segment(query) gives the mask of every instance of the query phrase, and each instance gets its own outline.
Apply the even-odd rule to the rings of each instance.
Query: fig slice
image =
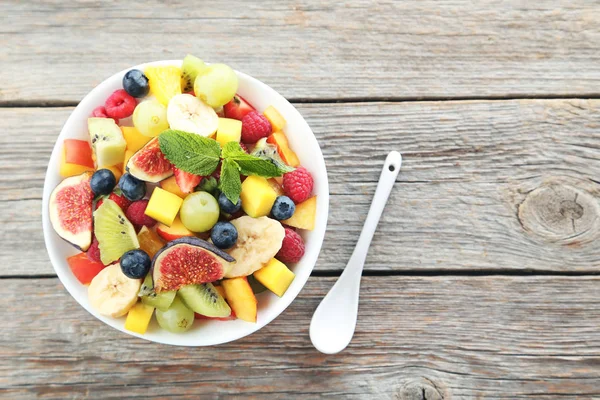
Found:
[[[156,254],[153,260],[153,272],[154,288],[157,293],[168,291],[177,290],[186,285],[209,283],[224,278],[224,262],[233,262],[235,259],[212,244],[204,240],[194,237],[183,237],[170,242]]]
[[[49,203],[49,218],[54,229],[59,236],[83,251],[87,250],[91,244],[92,238],[92,206],[94,195],[90,187],[90,183],[92,172],[86,172],[80,175],[67,178],[62,181],[53,191],[50,196]]]
[[[161,181],[173,175],[173,166],[166,158],[160,149],[158,137],[155,137],[133,155],[129,160],[126,167],[131,175],[143,181],[154,183]]]

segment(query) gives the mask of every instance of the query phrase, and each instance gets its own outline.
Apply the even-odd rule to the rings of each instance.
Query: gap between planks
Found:
[[[591,93],[569,93],[557,95],[522,95],[516,96],[508,95],[488,96],[490,95],[478,96],[423,96],[425,97],[382,96],[331,98],[286,98],[290,103],[305,104],[333,104],[356,103],[368,103],[383,102],[396,103],[419,102],[440,102],[451,101],[455,102],[466,101],[499,101],[522,100],[552,100],[583,99],[587,100],[594,99],[600,99],[600,93],[593,92]],[[76,107],[78,102],[58,100],[39,101],[19,100],[14,100],[10,101],[0,101],[0,108],[44,108],[67,107]]]
[[[541,270],[512,270],[508,269],[504,270],[422,270],[417,269],[413,270],[399,271],[375,270],[364,271],[362,277],[393,277],[397,276],[416,277],[477,277],[500,276],[517,276],[526,278],[530,277],[549,276],[564,276],[581,277],[600,276],[600,271],[596,272],[592,271],[563,271]],[[52,279],[59,278],[54,274],[38,274],[36,275],[8,275],[0,276],[0,280],[16,280],[39,279]],[[311,277],[339,277],[343,271],[329,270],[319,270],[311,272]]]

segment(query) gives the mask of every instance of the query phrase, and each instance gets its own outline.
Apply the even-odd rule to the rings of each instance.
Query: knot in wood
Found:
[[[431,380],[426,378],[420,378],[418,379],[411,379],[403,384],[398,391],[397,400],[448,400],[450,396],[447,396],[446,391],[440,385],[435,383]]]
[[[575,220],[579,219],[583,216],[584,212],[583,206],[577,203],[575,198],[575,200],[566,200],[561,202],[559,211],[561,215],[567,219]]]
[[[519,206],[518,215],[519,221],[525,230],[551,242],[559,242],[563,244],[576,244],[589,243],[597,237],[600,212],[600,207],[596,198],[588,192],[570,185],[551,183],[533,190]]]

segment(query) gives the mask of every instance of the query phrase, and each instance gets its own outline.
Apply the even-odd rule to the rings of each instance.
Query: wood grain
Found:
[[[272,0],[265,0],[251,4],[237,0],[228,1],[228,7],[216,7],[211,3],[198,3],[191,7],[186,1],[104,2],[47,0],[32,1],[8,0],[0,3],[0,13],[7,16],[0,37],[2,73],[0,77],[0,104],[74,104],[105,78],[133,65],[154,60],[182,58],[186,53],[193,53],[208,61],[226,63],[267,83],[287,97],[296,99],[427,98],[566,96],[596,96],[600,94],[600,55],[598,51],[600,10],[595,1],[554,0],[549,2],[445,0],[375,1],[352,0],[329,4],[315,0],[299,0],[289,3]]]
[[[374,239],[367,261],[366,270],[527,270],[600,272],[600,248],[596,245],[599,235],[600,159],[600,137],[597,132],[600,121],[600,100],[492,101],[297,105],[317,135],[324,154],[329,174],[331,202],[328,230],[317,270],[340,271],[349,258],[367,212],[386,152],[393,148],[403,152],[404,164]],[[45,171],[51,148],[71,108],[16,109],[0,109],[0,116],[8,126],[18,126],[20,121],[29,121],[17,135],[0,134],[0,222],[5,228],[1,234],[0,256],[7,261],[0,266],[0,275],[48,274],[54,272],[48,262],[41,231],[41,193]],[[552,201],[540,201],[539,191],[556,193]],[[28,262],[22,262],[23,253],[28,253]]]
[[[431,400],[438,399],[516,399],[600,398],[600,277],[445,277],[368,277],[364,279],[359,320],[355,336],[349,347],[339,355],[327,356],[315,352],[307,336],[310,318],[320,299],[333,283],[333,278],[311,278],[297,300],[279,318],[259,332],[232,344],[198,349],[158,345],[127,336],[104,325],[92,317],[73,300],[56,279],[27,280],[5,279],[0,289],[0,308],[13,317],[4,320],[0,338],[0,386],[3,398],[17,399],[42,398],[122,398],[127,395],[148,398],[176,397],[181,398],[315,398]]]

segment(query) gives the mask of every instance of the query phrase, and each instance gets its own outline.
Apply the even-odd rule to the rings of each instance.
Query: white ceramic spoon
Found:
[[[352,255],[345,269],[336,283],[322,301],[314,313],[310,327],[310,338],[316,349],[325,354],[334,354],[343,350],[350,342],[354,333],[357,320],[360,282],[365,260],[372,238],[401,166],[402,158],[400,152],[392,151],[387,155],[375,194],[362,231]]]

